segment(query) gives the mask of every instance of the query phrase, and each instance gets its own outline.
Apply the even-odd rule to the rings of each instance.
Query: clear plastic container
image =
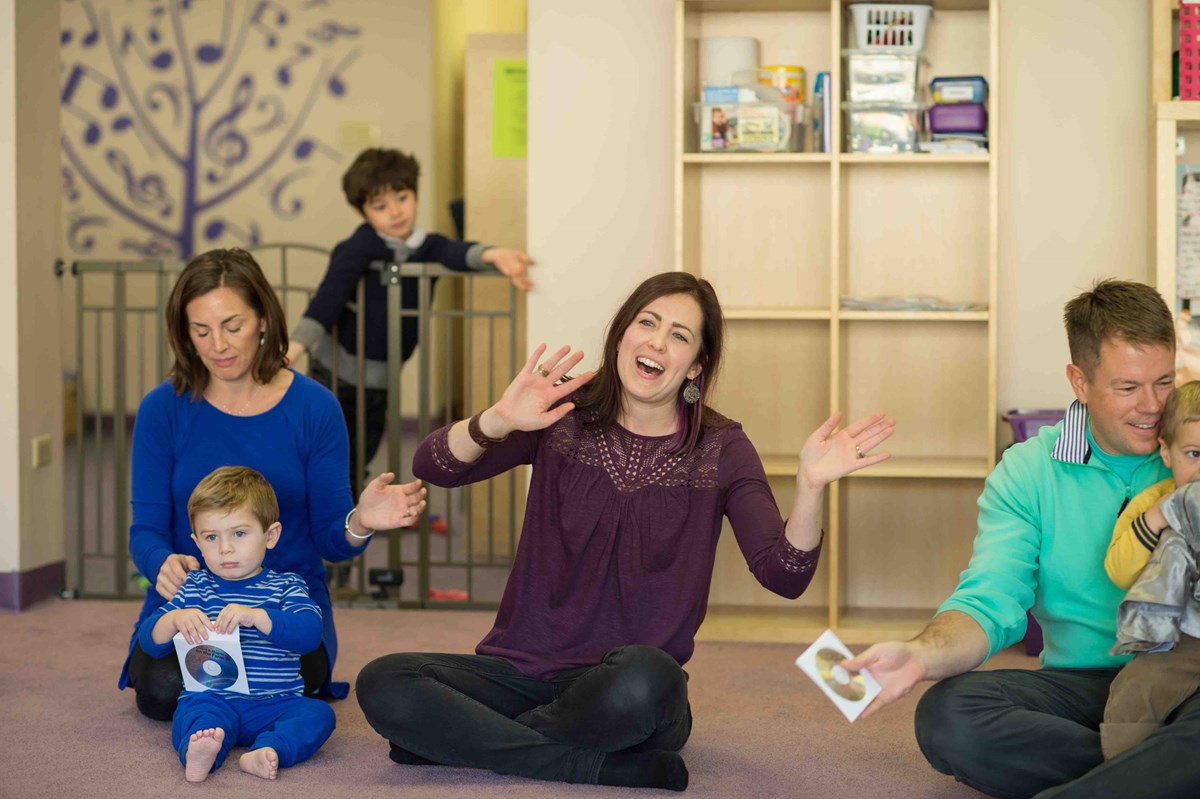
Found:
[[[877,49],[873,50],[845,50],[847,99],[851,102],[912,102],[917,101],[919,62],[919,54]]]
[[[922,129],[923,105],[915,103],[845,103],[843,107],[845,115],[845,143],[847,152],[876,153],[904,153],[917,151]]]
[[[698,127],[700,152],[798,152],[803,150],[804,138],[805,106],[793,103],[743,103],[694,103],[694,116]]]

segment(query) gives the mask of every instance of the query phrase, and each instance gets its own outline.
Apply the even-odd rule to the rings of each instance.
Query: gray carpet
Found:
[[[273,785],[238,771],[235,755],[199,788],[187,784],[170,742],[169,724],[147,720],[137,713],[132,692],[117,692],[116,681],[138,606],[131,603],[52,600],[19,614],[0,614],[0,797],[106,797],[113,799],[174,796],[184,791],[216,797],[278,792],[292,799],[321,799],[413,796],[428,799],[488,797],[515,790],[525,799],[549,797],[640,797],[673,795],[667,792],[544,783],[469,769],[397,766],[387,759],[387,744],[368,727],[353,697],[335,704],[339,729],[314,759],[284,772]],[[919,754],[912,735],[912,715],[919,690],[872,720],[850,724],[792,664],[802,645],[700,643],[688,667],[695,728],[683,754],[691,774],[691,797],[818,797],[851,796],[946,799],[982,796],[931,770]],[[337,609],[342,654],[335,677],[351,682],[365,662],[391,651],[469,651],[491,625],[492,614],[483,612]],[[990,667],[1036,667],[1036,661],[1015,648],[994,659]]]

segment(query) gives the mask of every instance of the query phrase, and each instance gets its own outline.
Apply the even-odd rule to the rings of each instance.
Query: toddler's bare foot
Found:
[[[261,778],[273,780],[277,778],[279,758],[275,750],[269,746],[244,753],[239,760],[239,767],[245,772]]]
[[[198,731],[191,736],[186,754],[185,777],[188,782],[202,782],[207,778],[221,747],[226,732],[219,728],[211,728]]]

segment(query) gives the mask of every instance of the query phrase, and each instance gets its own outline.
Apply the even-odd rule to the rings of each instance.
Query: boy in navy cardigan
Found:
[[[419,167],[416,159],[397,150],[371,148],[359,154],[342,179],[346,199],[364,220],[351,236],[334,247],[327,272],[291,336],[287,355],[291,364],[306,351],[311,355],[311,376],[334,391],[342,407],[350,434],[350,483],[357,495],[364,475],[354,474],[357,455],[356,416],[356,371],[353,364],[357,351],[355,313],[346,306],[354,299],[359,281],[365,278],[364,320],[365,336],[365,432],[364,465],[372,460],[381,441],[386,413],[387,379],[387,289],[370,269],[373,262],[435,262],[457,271],[473,271],[490,264],[522,290],[531,288],[525,269],[534,262],[523,251],[452,240],[435,233],[429,233],[416,226]],[[406,362],[418,343],[417,318],[405,317],[401,323],[401,360]],[[417,308],[418,280],[406,277],[401,280],[402,306],[407,309]],[[336,349],[339,367],[338,386],[333,385],[332,366]],[[336,323],[339,332],[335,341],[330,332]]]
[[[276,779],[278,770],[309,759],[335,730],[335,713],[325,702],[304,697],[299,658],[321,643],[322,619],[320,608],[310,599],[304,581],[296,575],[276,573],[261,567],[267,549],[275,547],[281,532],[277,501],[272,487],[260,473],[245,467],[221,467],[203,479],[194,489],[187,508],[194,536],[207,568],[192,570],[176,595],[144,621],[138,632],[142,649],[153,657],[166,657],[174,647],[171,639],[180,632],[191,645],[206,641],[210,630],[228,634],[239,628],[249,694],[235,692],[223,686],[201,691],[183,691],[173,718],[172,740],[190,782],[201,782],[221,765],[232,746],[250,746],[238,763],[242,771],[267,779]]]

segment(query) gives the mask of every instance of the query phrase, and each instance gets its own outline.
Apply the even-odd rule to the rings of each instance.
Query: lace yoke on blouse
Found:
[[[634,434],[615,424],[603,430],[585,427],[583,414],[573,413],[568,415],[549,432],[548,447],[561,455],[586,465],[603,469],[621,493],[631,493],[651,485],[670,487],[717,488],[721,444],[728,427],[709,428],[690,454],[670,454],[674,436],[647,437]]]

